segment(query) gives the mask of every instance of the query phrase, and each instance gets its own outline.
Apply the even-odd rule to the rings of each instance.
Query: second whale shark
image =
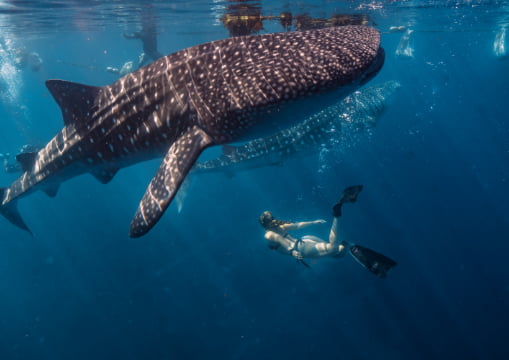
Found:
[[[191,173],[223,172],[227,175],[232,174],[239,170],[246,170],[271,165],[280,165],[293,155],[301,154],[317,150],[319,146],[326,145],[345,131],[357,131],[375,126],[377,120],[385,110],[388,100],[401,86],[397,81],[389,81],[363,88],[349,95],[344,99],[320,111],[301,123],[267,137],[252,140],[240,146],[224,145],[222,154],[216,158],[210,160],[197,162],[193,168]]]
[[[203,150],[208,147],[272,134],[291,126],[348,94],[375,76],[384,64],[384,52],[380,45],[380,34],[376,29],[364,26],[346,26],[316,30],[247,36],[215,41],[191,47],[166,56],[106,86],[98,87],[51,79],[45,83],[63,112],[64,128],[43,148],[37,152],[24,154],[19,160],[23,166],[23,174],[8,187],[0,189],[0,213],[18,227],[30,231],[15,207],[18,200],[37,189],[55,197],[59,184],[83,173],[90,173],[103,183],[109,182],[120,168],[158,157],[164,157],[162,164],[150,183],[131,222],[129,235],[134,238],[144,235],[155,225],[171,202],[189,171]]]

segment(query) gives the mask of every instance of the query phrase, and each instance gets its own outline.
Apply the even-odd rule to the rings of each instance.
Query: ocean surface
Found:
[[[148,184],[159,166],[159,159],[121,170],[106,186],[87,174],[65,182],[54,199],[39,191],[19,201],[18,208],[34,236],[0,218],[0,360],[125,359],[508,359],[509,309],[509,36],[509,1],[243,1],[194,1],[0,1],[0,154],[14,156],[24,144],[43,146],[63,127],[62,114],[43,82],[56,78],[93,85],[108,85],[120,76],[105,70],[132,61],[136,69],[143,44],[125,36],[141,30],[144,18],[157,29],[158,50],[163,54],[232,35],[231,21],[246,21],[243,25],[251,34],[285,31],[280,14],[289,12],[294,20],[288,31],[307,24],[324,25],[336,14],[348,14],[347,19],[359,19],[381,30],[386,57],[384,68],[367,86],[396,80],[402,87],[390,98],[375,127],[343,134],[330,144],[271,166],[226,173],[217,172],[192,176],[180,213],[174,202],[148,236],[134,239],[128,237],[129,223]],[[349,257],[309,260],[310,269],[268,248],[257,216],[270,209],[277,218],[296,221],[323,219],[328,222],[299,232],[326,238],[332,221],[331,208],[346,185],[365,185],[357,203],[344,205],[339,237],[379,251],[399,262],[385,279],[377,278]],[[6,173],[0,165],[0,184],[7,187],[20,173]],[[203,159],[217,157],[220,148],[204,152]],[[306,13],[311,22],[296,23]]]

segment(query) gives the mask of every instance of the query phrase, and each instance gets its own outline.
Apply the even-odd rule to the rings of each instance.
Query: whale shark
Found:
[[[255,139],[238,146],[230,145],[223,145],[222,154],[214,159],[197,162],[192,169],[192,173],[222,172],[229,176],[240,170],[247,170],[270,165],[280,165],[293,155],[300,155],[310,153],[322,145],[328,145],[331,139],[337,139],[343,131],[355,132],[375,126],[378,119],[383,113],[386,107],[388,100],[401,85],[396,81],[388,81],[383,83],[359,89],[335,104],[329,106],[296,125],[267,137]]]
[[[341,134],[346,133],[357,132],[374,127],[385,110],[389,99],[401,86],[398,81],[388,81],[383,83],[359,89],[335,104],[328,107],[300,123],[290,128],[264,138],[258,138],[247,142],[241,145],[223,145],[221,155],[213,159],[202,161],[197,161],[191,170],[191,174],[214,172],[221,172],[231,177],[238,171],[255,169],[255,168],[273,165],[281,165],[292,156],[312,153],[317,150],[319,146],[331,146],[331,140],[341,140]],[[15,160],[11,160],[9,154],[0,154],[0,161],[3,157],[7,161],[4,165],[6,172],[21,172],[21,164]],[[26,144],[20,150],[14,158],[22,158],[24,153],[39,150],[37,146]]]
[[[19,158],[24,172],[8,188],[0,188],[0,213],[12,223],[22,229],[30,231],[16,207],[19,199],[37,190],[41,190],[54,197],[61,183],[84,173],[90,173],[103,183],[108,183],[120,169],[147,160],[163,157],[162,162],[141,200],[131,222],[129,236],[138,237],[147,233],[159,220],[171,202],[186,176],[204,149],[209,147],[268,135],[289,127],[311,114],[347,95],[374,77],[383,66],[385,54],[380,44],[380,31],[368,26],[346,26],[309,31],[277,33],[236,37],[197,45],[166,56],[105,86],[92,86],[60,80],[47,80],[46,86],[61,109],[64,125],[63,129],[38,152],[24,154]]]

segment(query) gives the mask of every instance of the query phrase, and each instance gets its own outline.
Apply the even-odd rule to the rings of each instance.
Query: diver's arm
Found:
[[[302,222],[283,224],[280,226],[285,230],[289,231],[292,230],[298,230],[309,226],[318,224],[322,224],[326,222],[325,220],[319,219],[319,220],[303,222]]]

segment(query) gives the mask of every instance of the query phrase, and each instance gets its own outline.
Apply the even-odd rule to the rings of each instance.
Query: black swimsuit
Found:
[[[283,230],[280,226],[276,225],[274,225],[267,228],[268,231],[272,231],[293,242],[293,246],[290,251],[296,250],[299,251],[298,248],[303,241],[300,238],[298,239],[293,238],[287,231]],[[269,245],[270,248],[274,250],[278,249],[281,245],[280,243],[276,243],[278,244],[273,244]]]

